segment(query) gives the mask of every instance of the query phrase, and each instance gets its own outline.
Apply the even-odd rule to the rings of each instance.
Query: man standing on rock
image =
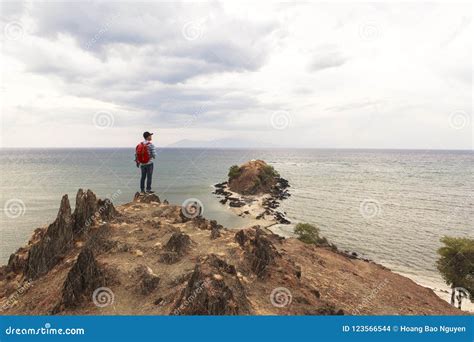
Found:
[[[156,151],[155,147],[151,141],[153,133],[147,132],[143,132],[144,141],[137,145],[136,149],[135,160],[137,167],[141,167],[141,175],[140,184],[141,192],[145,194],[145,179],[146,181],[146,193],[155,193],[151,189],[153,170],[154,166],[153,161],[156,157]]]

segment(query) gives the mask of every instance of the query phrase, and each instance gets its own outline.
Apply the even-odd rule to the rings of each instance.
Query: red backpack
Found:
[[[138,144],[136,148],[136,157],[138,162],[142,164],[145,164],[149,162],[151,158],[150,159],[150,155],[148,147],[149,143],[144,143],[142,142]]]

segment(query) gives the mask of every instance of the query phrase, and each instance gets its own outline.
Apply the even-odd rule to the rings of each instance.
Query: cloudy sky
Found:
[[[198,146],[200,141],[218,141],[217,145],[242,143],[260,146],[313,147],[472,149],[472,8],[470,4],[395,3],[391,4],[348,4],[255,2],[159,3],[91,1],[81,2],[2,2],[0,19],[2,27],[1,141],[2,147],[95,146],[135,146],[144,130],[154,131],[157,145],[166,146],[185,139]]]

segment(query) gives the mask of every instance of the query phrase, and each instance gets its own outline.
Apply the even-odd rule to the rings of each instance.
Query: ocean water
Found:
[[[178,204],[189,198],[198,198],[204,204],[204,216],[217,220],[225,226],[234,228],[246,225],[248,221],[233,214],[222,206],[213,194],[213,184],[225,180],[229,167],[253,159],[263,159],[275,167],[291,184],[291,198],[283,202],[282,208],[293,223],[308,222],[317,226],[326,237],[340,248],[356,252],[431,287],[445,287],[435,265],[440,238],[445,235],[474,238],[473,187],[474,155],[472,151],[343,150],[321,149],[160,149],[155,163],[154,188],[162,199]],[[0,149],[0,188],[1,192],[0,263],[6,263],[10,254],[26,243],[34,229],[54,221],[62,194],[69,194],[72,206],[78,188],[90,188],[100,197],[113,196],[115,205],[130,202],[138,188],[139,172],[134,163],[133,149]],[[274,229],[284,235],[291,235],[292,226],[279,226]]]

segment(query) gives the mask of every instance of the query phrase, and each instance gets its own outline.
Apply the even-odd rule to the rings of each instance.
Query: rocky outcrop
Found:
[[[217,223],[215,220],[211,220],[210,223],[211,234],[210,236],[212,240],[216,239],[222,236],[220,232],[223,228],[223,226],[218,224]]]
[[[74,226],[73,230],[76,235],[88,232],[90,227],[97,221],[108,221],[117,213],[113,205],[109,199],[102,200],[98,200],[95,194],[90,189],[85,192],[80,188],[76,196],[76,206],[73,214]]]
[[[60,302],[53,311],[53,313],[57,313],[66,308],[73,308],[85,301],[90,301],[95,290],[105,285],[105,277],[97,262],[91,249],[89,248],[84,248],[79,254],[75,263],[69,272],[63,285],[61,301]]]
[[[231,191],[244,195],[254,195],[258,194],[271,193],[274,187],[276,186],[279,176],[272,166],[269,165],[262,160],[252,160],[240,166],[234,166],[230,168],[228,184]]]
[[[269,238],[267,233],[266,233],[261,229],[256,226],[255,230],[242,230],[235,234],[235,239],[246,252],[247,257],[250,262],[251,270],[260,278],[264,278],[268,273],[268,268],[271,266],[276,264],[276,259],[281,256]]]
[[[88,190],[85,192],[80,188],[76,196],[76,206],[73,215],[74,222],[74,226],[73,230],[75,234],[80,234],[88,230],[88,228],[92,225],[97,209],[97,200],[96,196],[92,191]]]
[[[290,224],[291,222],[286,218],[285,213],[277,210],[281,201],[290,197],[288,189],[290,186],[288,181],[281,177],[275,169],[261,160],[254,160],[239,166],[232,166],[229,172],[229,177],[228,181],[220,183],[214,185],[215,189],[213,193],[221,198],[220,203],[226,205],[234,209],[238,209],[241,217],[252,216],[258,220],[264,220],[270,218],[279,224]],[[251,207],[258,207],[260,212],[252,214]]]
[[[110,220],[116,215],[116,211],[112,203],[108,200],[98,200],[93,192],[88,189],[85,193],[81,188],[76,195],[76,208],[72,214],[70,204],[67,194],[63,196],[57,216],[56,220],[45,229],[40,229],[36,230],[27,247],[19,249],[16,253],[12,254],[7,269],[10,272],[24,272],[27,279],[35,279],[45,274],[61,261],[62,257],[71,249],[76,239],[89,232],[90,227],[95,225],[99,221],[101,222]]]
[[[189,236],[181,232],[177,232],[172,234],[172,235],[164,247],[164,251],[160,257],[160,261],[169,264],[175,263],[175,262],[179,261],[182,256],[186,254],[191,246],[191,240]]]
[[[156,203],[160,203],[160,199],[159,196],[153,193],[144,193],[136,192],[134,197],[133,201],[139,203],[150,203],[154,202]]]
[[[186,286],[182,291],[171,313],[173,315],[242,315],[251,313],[250,305],[245,293],[245,290],[238,277],[235,267],[229,264],[215,255],[212,254],[204,258],[202,262],[197,264]]]
[[[56,219],[52,224],[48,226],[44,235],[39,241],[30,248],[28,255],[28,260],[26,264],[26,277],[32,279],[38,278],[46,273],[59,262],[61,257],[72,245],[74,237],[73,229],[74,225],[74,221],[71,213],[71,209],[68,196],[64,195],[62,199],[59,211]]]
[[[154,291],[158,286],[160,282],[160,277],[153,273],[153,270],[149,267],[144,265],[140,265],[135,268],[133,276],[136,281],[138,287],[137,288],[138,292],[143,295],[147,295]]]

